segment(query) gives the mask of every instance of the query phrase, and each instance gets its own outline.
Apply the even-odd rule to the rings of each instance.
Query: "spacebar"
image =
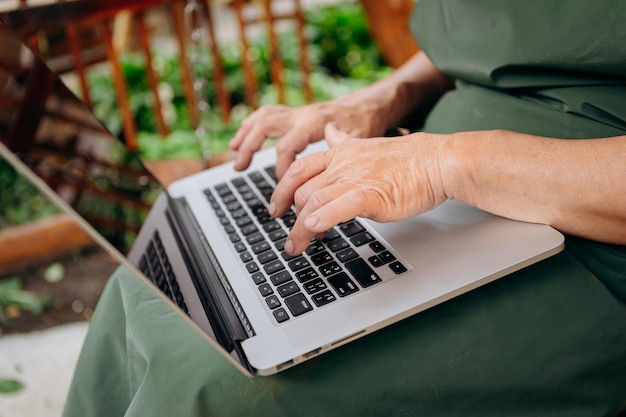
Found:
[[[363,259],[358,258],[344,264],[352,275],[359,283],[364,288],[380,282],[381,278],[377,275]]]

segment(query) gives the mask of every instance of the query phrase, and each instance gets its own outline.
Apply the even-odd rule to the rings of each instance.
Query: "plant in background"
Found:
[[[315,100],[328,100],[369,84],[390,72],[369,33],[366,20],[360,5],[356,3],[347,3],[334,6],[315,8],[307,11],[306,15],[309,44],[307,53],[312,66],[311,83]],[[164,140],[158,135],[154,118],[152,96],[149,92],[145,75],[145,58],[137,54],[127,53],[120,57],[129,90],[131,108],[139,134],[140,155],[147,160],[156,159],[186,157],[199,157],[196,139],[192,129],[183,89],[182,77],[178,55],[155,54],[152,65],[156,70],[167,101],[164,105],[167,111],[166,117],[172,133]],[[213,64],[211,56],[202,60],[208,64],[199,75],[208,79],[206,93],[212,108],[211,131],[213,138],[214,154],[224,150],[244,117],[252,111],[244,104],[245,78],[241,63],[241,44],[234,43],[221,46],[220,55],[226,78],[226,86],[233,108],[231,121],[226,123],[220,118],[216,98]],[[297,39],[292,30],[279,33],[281,56],[284,61],[284,74],[287,105],[296,106],[306,102],[302,92]],[[116,107],[116,100],[109,72],[97,72],[90,77],[90,85],[97,100],[94,104],[94,113],[117,137],[122,137],[122,123]],[[258,83],[259,101],[261,105],[278,103],[277,87],[271,83],[268,41],[264,34],[250,40],[250,54],[254,56],[255,73]]]
[[[29,182],[25,179],[11,166],[4,159],[0,158],[0,229],[11,226],[43,218],[59,212],[58,208],[52,203]]]

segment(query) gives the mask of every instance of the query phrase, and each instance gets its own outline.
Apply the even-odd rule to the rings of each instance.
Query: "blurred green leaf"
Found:
[[[29,311],[37,315],[42,313],[50,304],[50,297],[46,295],[40,295],[27,291],[22,290],[21,280],[17,277],[6,280],[0,281],[0,308],[3,312],[8,306],[14,306],[24,311]],[[0,319],[6,322],[7,317],[3,314]]]
[[[0,379],[0,394],[6,394],[15,393],[23,389],[24,385],[19,381],[14,379]]]

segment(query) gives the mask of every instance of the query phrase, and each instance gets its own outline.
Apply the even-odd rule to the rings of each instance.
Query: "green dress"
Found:
[[[626,248],[567,237],[565,252],[272,377],[247,378],[234,369],[140,280],[121,267],[111,279],[96,310],[78,365],[64,412],[65,417],[104,416],[420,416],[615,416],[626,411]],[[425,130],[441,132],[502,128],[548,136],[574,138],[626,135],[625,77],[626,65],[626,1],[602,1],[420,0],[412,21],[421,46],[441,69],[457,79],[457,89],[443,97],[426,121]]]

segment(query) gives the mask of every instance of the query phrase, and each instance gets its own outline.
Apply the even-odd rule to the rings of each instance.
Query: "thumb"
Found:
[[[332,122],[325,124],[325,138],[330,147],[333,147],[338,145],[342,142],[352,137],[349,134],[344,132],[338,128],[336,124]]]

